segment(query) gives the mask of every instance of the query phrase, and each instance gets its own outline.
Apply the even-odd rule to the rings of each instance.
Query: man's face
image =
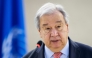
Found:
[[[46,15],[41,16],[40,19],[40,31],[39,29],[40,35],[41,37],[46,46],[52,50],[53,52],[56,48],[58,51],[60,50],[66,45],[68,36],[68,26],[65,22],[63,15],[58,11],[56,11],[52,14]]]

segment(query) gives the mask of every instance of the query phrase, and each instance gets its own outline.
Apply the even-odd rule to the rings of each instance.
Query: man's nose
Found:
[[[54,28],[51,32],[51,36],[57,36],[58,35],[58,31],[55,29]]]

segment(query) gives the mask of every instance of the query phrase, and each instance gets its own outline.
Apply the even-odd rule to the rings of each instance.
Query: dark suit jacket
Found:
[[[68,36],[69,42],[69,58],[92,58],[92,47],[90,47],[86,45],[76,42],[72,41]],[[44,43],[42,43],[40,48],[37,48],[33,50],[24,56],[23,58],[45,58],[44,53],[44,45],[45,47]]]

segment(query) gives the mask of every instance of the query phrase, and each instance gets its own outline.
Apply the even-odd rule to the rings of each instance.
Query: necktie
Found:
[[[53,58],[60,58],[61,54],[61,52],[57,52],[56,53],[55,52],[53,56],[55,57]]]

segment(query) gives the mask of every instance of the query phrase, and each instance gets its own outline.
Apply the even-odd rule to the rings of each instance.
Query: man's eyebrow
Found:
[[[45,24],[41,25],[43,26],[47,26],[49,24],[47,23]]]

